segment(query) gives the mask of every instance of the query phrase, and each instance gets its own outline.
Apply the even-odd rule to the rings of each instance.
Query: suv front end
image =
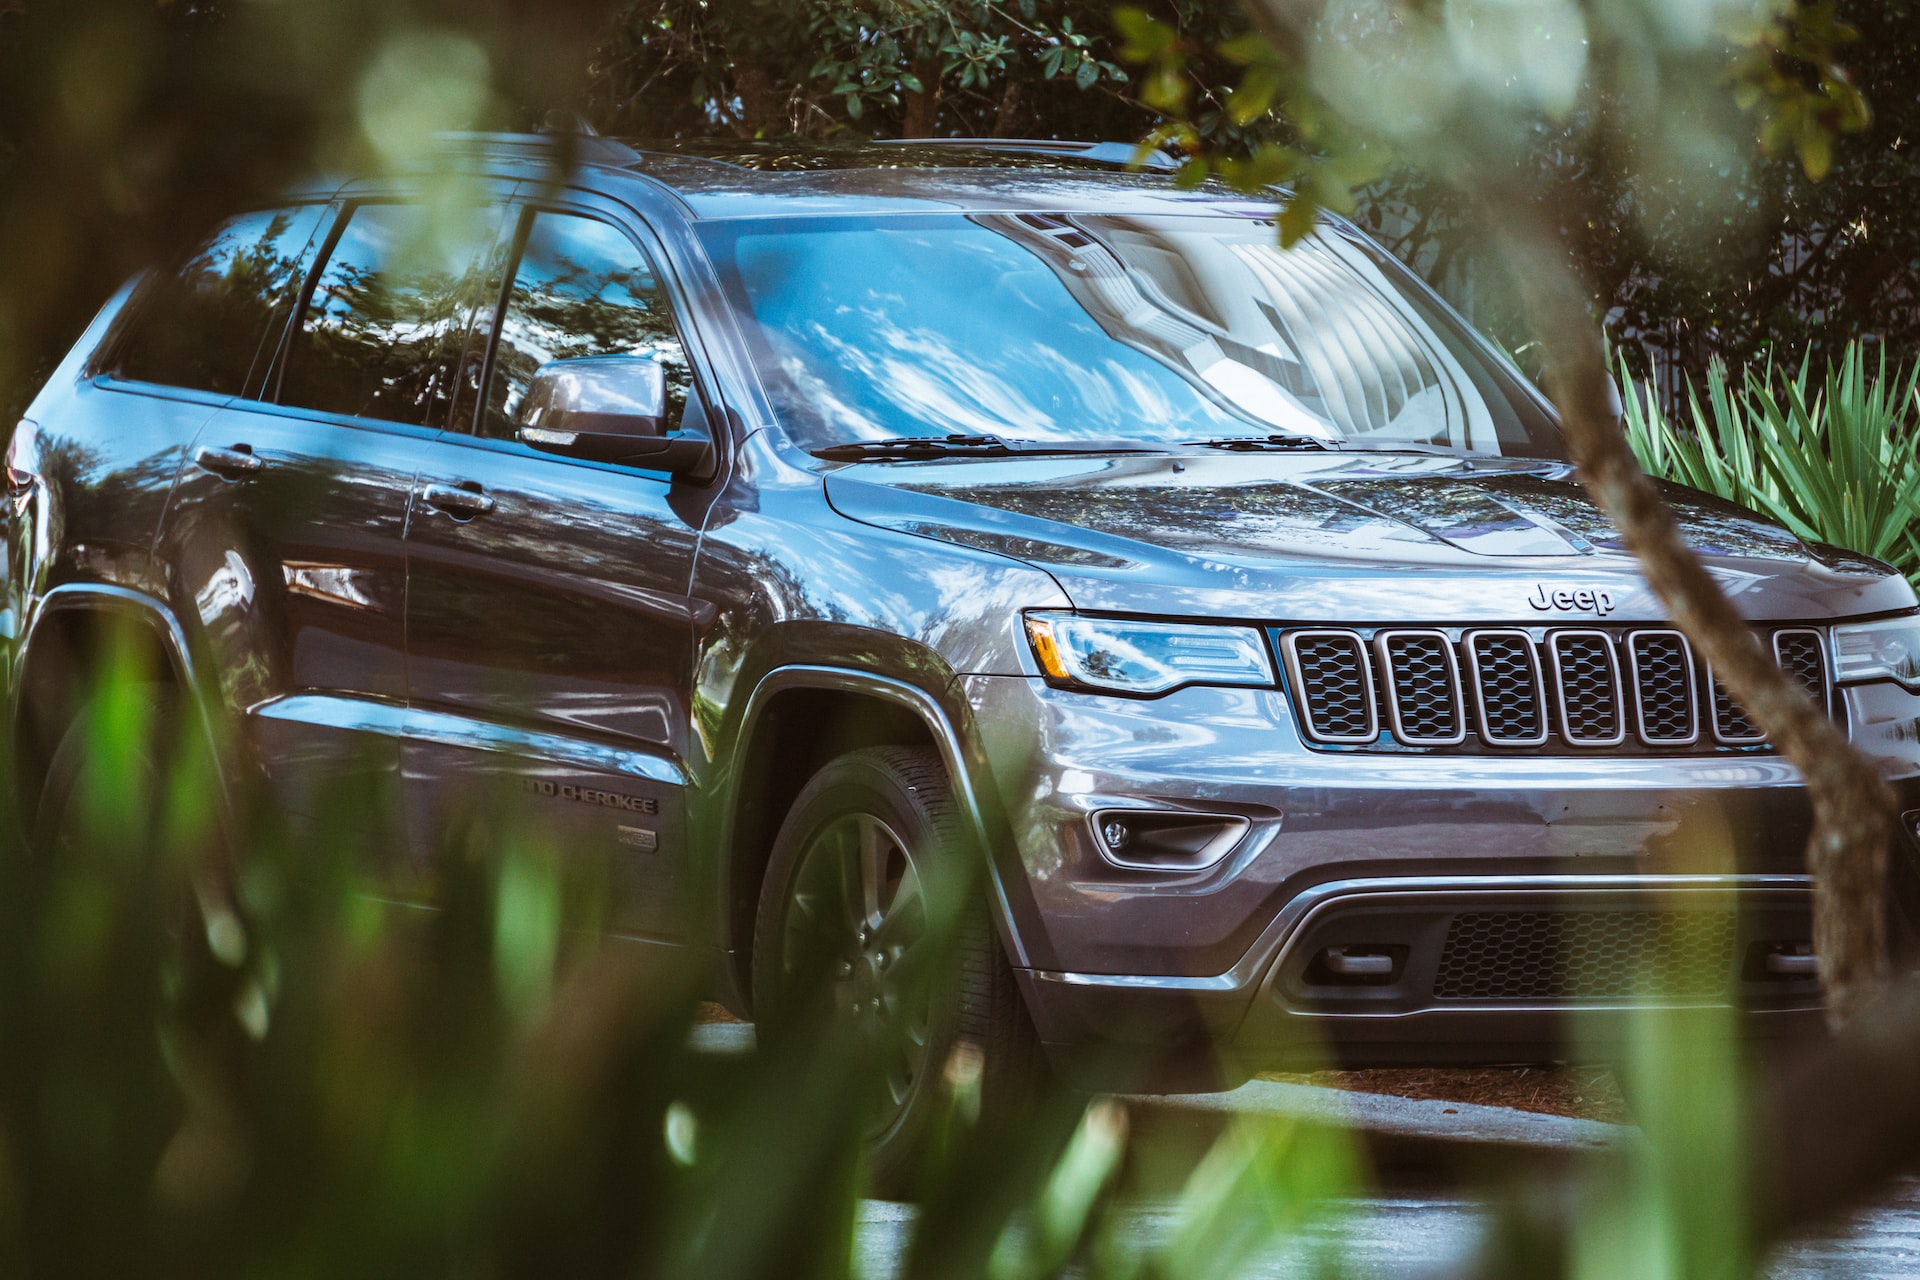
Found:
[[[1353,228],[1336,223],[1283,250],[1268,209],[1213,191],[1187,195],[1145,179],[967,183],[895,173],[842,204],[802,203],[780,218],[726,198],[699,229],[794,468],[816,471],[837,515],[910,538],[890,554],[886,598],[950,672],[984,767],[1004,932],[1040,1037],[1060,1064],[1157,1086],[1229,1082],[1247,1070],[1337,1056],[1353,1062],[1527,1061],[1611,1051],[1623,1012],[1653,1004],[1733,1004],[1759,1038],[1818,1026],[1822,1013],[1803,856],[1810,818],[1800,774],[1729,699],[1648,587],[1621,536],[1578,484],[1546,400],[1423,285]],[[1666,485],[1683,534],[1783,666],[1877,758],[1908,806],[1920,805],[1920,700],[1911,689],[1913,589],[1881,563],[1802,540],[1729,502]],[[993,563],[1046,574],[1052,589],[1027,599],[994,585]]]
[[[1025,610],[1023,673],[959,676],[1014,846],[1025,989],[1042,1039],[1085,1079],[1173,1087],[1231,1083],[1249,1070],[1337,1060],[1355,1064],[1540,1061],[1617,1052],[1627,1011],[1652,1005],[1733,1004],[1756,1040],[1808,1033],[1822,1020],[1804,855],[1811,819],[1800,774],[1730,700],[1560,463],[1423,459],[1386,486],[1380,458],[1289,456],[892,463],[849,468],[828,477],[829,497],[844,515],[979,549],[998,548],[1048,572],[1075,606]],[[1802,545],[1721,502],[1674,493],[1690,536],[1723,544],[1712,560],[1776,658],[1883,766],[1907,809],[1920,805],[1920,701],[1910,654],[1920,651],[1911,589],[1877,563]],[[1362,473],[1375,490],[1353,519],[1398,525],[1390,560],[1360,539],[1283,559],[1268,550],[1289,535],[1269,512],[1290,508],[1315,538],[1326,519],[1314,502]],[[1491,556],[1415,513],[1486,492],[1562,547],[1560,555]],[[1067,493],[1080,495],[1072,528],[1051,518]],[[1136,537],[1146,509],[1158,511],[1159,537]]]

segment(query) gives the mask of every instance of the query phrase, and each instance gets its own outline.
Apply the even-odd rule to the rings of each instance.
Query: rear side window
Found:
[[[494,241],[499,214],[473,214],[452,227],[413,205],[369,204],[354,208],[329,251],[291,347],[278,398],[281,404],[416,425],[434,425],[441,421],[453,391],[453,375],[465,338],[483,260]]]
[[[304,259],[324,212],[322,205],[248,213],[230,221],[174,272],[155,278],[132,309],[131,327],[118,354],[116,372],[124,378],[228,395],[245,394],[252,374],[262,365],[270,334],[279,333],[304,274]]]
[[[667,390],[669,431],[680,427],[691,379],[686,354],[658,276],[645,256],[626,235],[610,225],[591,218],[554,212],[539,212],[532,219],[501,318],[489,389],[481,420],[481,434],[510,439],[516,430],[514,417],[537,368],[551,361],[622,354],[650,356],[663,366]]]

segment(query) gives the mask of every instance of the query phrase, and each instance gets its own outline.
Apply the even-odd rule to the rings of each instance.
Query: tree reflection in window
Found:
[[[268,335],[280,331],[301,275],[301,260],[323,213],[317,205],[256,212],[234,218],[172,273],[157,275],[131,310],[132,324],[119,356],[117,371],[124,378],[229,395],[245,394],[254,369],[264,360]]]
[[[451,234],[419,207],[401,205],[363,205],[354,210],[316,284],[290,358],[280,402],[328,412],[420,425],[438,423],[451,394],[453,365],[464,335],[465,301],[480,252],[492,243],[491,226],[475,218]]]
[[[510,439],[516,427],[515,418],[536,369],[550,361],[621,354],[649,355],[663,366],[667,389],[669,430],[677,429],[691,382],[686,356],[657,277],[639,249],[613,226],[584,217],[546,212],[536,214],[518,265],[500,329],[482,431],[491,436]]]

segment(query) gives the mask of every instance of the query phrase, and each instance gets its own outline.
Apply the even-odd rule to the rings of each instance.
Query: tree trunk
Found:
[[[1913,1088],[1916,1062],[1920,1062],[1920,980],[1908,977],[1875,1000],[1829,1042],[1808,1051],[1761,1083],[1754,1099],[1750,1124],[1752,1157],[1746,1170],[1752,1197],[1751,1219],[1766,1237],[1778,1239],[1857,1202],[1895,1174],[1913,1171],[1920,1160],[1920,1091]]]
[[[924,58],[912,70],[923,86],[922,92],[907,92],[904,96],[904,109],[901,127],[901,138],[927,138],[935,136],[940,105],[941,91],[938,61]]]
[[[1627,541],[1652,588],[1739,704],[1759,723],[1804,776],[1815,821],[1806,854],[1814,889],[1814,943],[1829,1001],[1829,1022],[1840,1026],[1886,981],[1889,971],[1884,907],[1894,803],[1878,769],[1780,669],[1680,535],[1671,509],[1635,459],[1611,407],[1616,394],[1598,330],[1550,226],[1525,193],[1490,185],[1483,207],[1500,240],[1532,323],[1547,355],[1549,390],[1563,418],[1582,481]]]
[[[1003,139],[1014,134],[1017,126],[1023,86],[1021,81],[1010,78],[1003,89],[997,109],[990,136]]]
[[[733,124],[735,132],[748,138],[787,131],[783,115],[782,97],[763,66],[754,62],[741,60],[735,62],[733,68],[734,89],[741,102],[741,118]]]

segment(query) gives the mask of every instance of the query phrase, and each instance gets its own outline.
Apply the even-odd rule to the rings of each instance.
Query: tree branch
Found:
[[[1502,246],[1549,362],[1548,380],[1587,489],[1625,537],[1652,588],[1736,700],[1802,772],[1815,818],[1806,856],[1814,887],[1814,942],[1829,999],[1829,1021],[1843,1025],[1886,980],[1889,970],[1884,907],[1894,804],[1878,770],[1763,650],[1754,633],[1682,538],[1670,507],[1638,464],[1611,409],[1614,392],[1599,333],[1559,244],[1523,193],[1492,186],[1482,208]]]

